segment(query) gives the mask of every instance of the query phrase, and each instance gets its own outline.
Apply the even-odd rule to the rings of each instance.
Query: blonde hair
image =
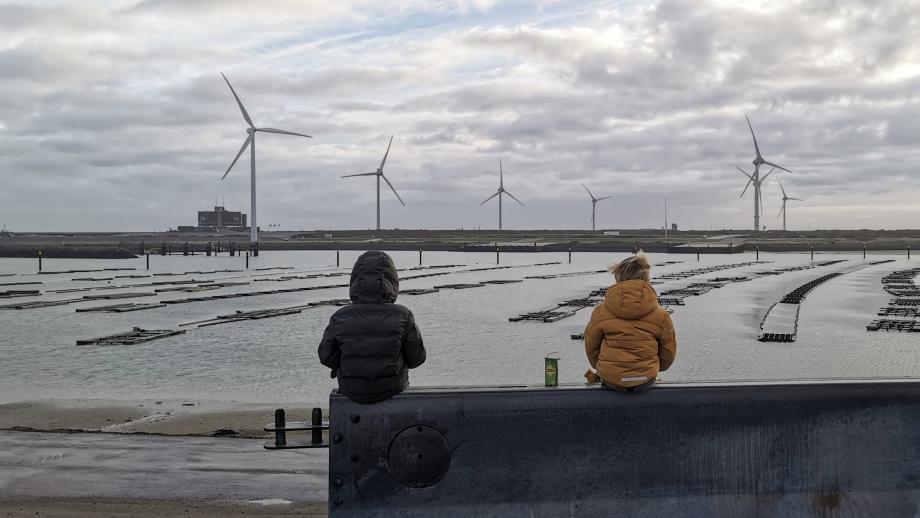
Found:
[[[650,281],[650,266],[644,255],[636,255],[625,259],[620,262],[610,266],[609,271],[614,275],[616,282],[622,282],[628,280],[641,280]]]

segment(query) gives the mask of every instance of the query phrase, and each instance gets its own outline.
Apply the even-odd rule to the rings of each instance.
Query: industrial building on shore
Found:
[[[248,231],[247,220],[247,215],[241,212],[227,210],[221,206],[215,206],[213,211],[198,211],[198,218],[196,226],[178,226],[177,230],[181,232],[224,232],[228,231],[235,232]]]

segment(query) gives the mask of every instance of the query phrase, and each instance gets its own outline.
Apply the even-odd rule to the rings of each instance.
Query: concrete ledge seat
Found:
[[[623,395],[597,386],[412,388],[390,400],[372,405],[356,404],[334,391],[330,398],[329,508],[331,517],[541,517],[574,516],[677,517],[916,516],[920,507],[920,379],[858,379],[760,382],[663,383],[640,395]]]

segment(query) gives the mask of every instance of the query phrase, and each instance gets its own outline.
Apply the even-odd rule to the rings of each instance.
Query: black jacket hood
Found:
[[[350,281],[350,298],[353,303],[392,303],[396,301],[399,289],[399,281],[395,264],[389,255],[380,251],[369,251],[361,255],[357,260],[352,271]]]

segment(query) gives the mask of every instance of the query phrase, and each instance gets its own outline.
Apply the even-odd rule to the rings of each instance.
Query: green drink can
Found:
[[[546,356],[545,359],[545,387],[554,387],[558,385],[558,358]]]

